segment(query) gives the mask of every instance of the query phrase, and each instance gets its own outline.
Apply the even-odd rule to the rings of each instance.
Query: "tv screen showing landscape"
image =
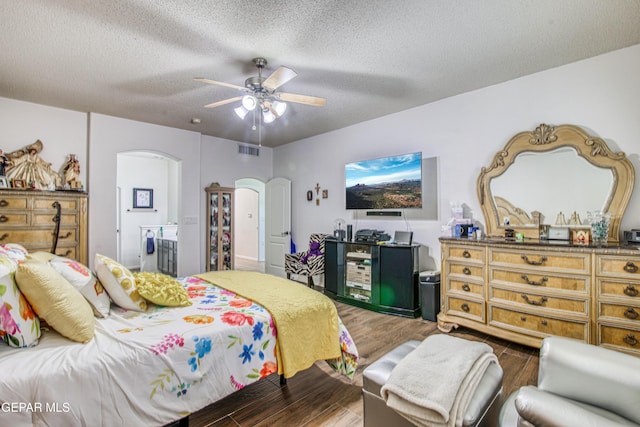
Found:
[[[422,152],[414,153],[350,163],[345,166],[346,188],[346,209],[391,209],[422,208]]]

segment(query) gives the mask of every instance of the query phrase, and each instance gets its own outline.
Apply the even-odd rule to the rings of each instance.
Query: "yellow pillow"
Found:
[[[57,256],[57,255],[47,252],[37,251],[39,252],[34,252],[27,255],[27,259],[28,259],[45,263],[49,262],[49,261]]]
[[[181,284],[181,283],[169,276],[160,273],[141,272],[137,273],[133,273],[136,283],[136,287],[140,295],[147,300],[157,305],[166,306],[188,306],[192,304],[190,300],[187,292]]]
[[[43,319],[60,334],[72,340],[83,343],[90,341],[94,337],[95,329],[93,310],[90,305],[80,293],[58,273],[50,265],[34,261],[26,261],[18,265],[15,278],[19,288],[39,317]]]

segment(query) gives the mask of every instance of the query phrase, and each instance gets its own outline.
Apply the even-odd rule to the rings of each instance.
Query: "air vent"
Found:
[[[238,153],[248,155],[259,156],[259,148],[254,146],[244,145],[239,145],[238,148]]]

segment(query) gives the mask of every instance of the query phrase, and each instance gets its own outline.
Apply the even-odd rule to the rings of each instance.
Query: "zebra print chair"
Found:
[[[285,271],[287,276],[290,280],[292,274],[307,276],[307,283],[310,288],[314,286],[313,276],[324,273],[325,263],[324,255],[325,251],[325,239],[331,236],[328,234],[314,233],[310,235],[309,248],[307,251],[290,254],[285,254]]]

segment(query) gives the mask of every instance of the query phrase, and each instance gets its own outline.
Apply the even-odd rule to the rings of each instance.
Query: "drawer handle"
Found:
[[[547,298],[543,296],[541,297],[539,301],[532,300],[525,294],[521,294],[521,296],[528,304],[533,305],[540,306],[547,302]]]
[[[539,261],[530,260],[527,256],[528,255],[521,255],[521,257],[527,264],[532,265],[541,265],[548,260],[546,256],[542,256]]]
[[[521,316],[520,319],[522,321],[526,321],[526,316]]]
[[[638,266],[633,263],[633,262],[630,261],[626,263],[626,264],[623,268],[626,272],[630,273],[634,273],[638,272]]]
[[[542,319],[544,320],[541,321],[541,323],[543,326],[547,326],[548,324],[547,320]]]
[[[4,215],[0,215],[0,222],[3,223],[10,221],[8,217]]]
[[[73,252],[71,251],[73,250],[69,249],[64,253],[63,254],[57,253],[56,255],[60,256],[67,257]]]
[[[624,339],[624,342],[629,345],[632,346],[633,346],[637,345],[638,341],[637,340],[633,334],[627,334]]]
[[[470,306],[469,308],[468,304],[464,303],[461,305],[461,309],[465,312],[469,312],[470,310]]]
[[[462,290],[466,292],[470,292],[470,286],[466,283],[462,285]]]
[[[624,289],[624,293],[625,295],[634,297],[638,295],[639,291],[633,285],[629,285]]]
[[[464,250],[462,254],[464,258],[470,258],[471,256],[470,252],[466,250]]]
[[[69,231],[70,232],[68,232],[64,235],[59,236],[59,239],[66,239],[72,236],[73,233]]]
[[[471,270],[467,267],[464,267],[462,271],[464,275],[469,275],[471,274]]]
[[[6,239],[8,236],[9,238],[9,234],[7,233],[5,233],[0,236],[0,241],[2,241]]]
[[[630,307],[624,312],[624,316],[628,318],[633,320],[638,318],[639,314],[635,309]]]
[[[546,281],[547,283],[548,279],[547,277],[543,277],[538,281],[533,281],[528,278],[528,276],[523,274],[521,277],[527,284],[537,286],[542,286]]]
[[[2,199],[4,200],[0,200],[0,207],[5,207],[9,205],[9,204],[6,200]]]

